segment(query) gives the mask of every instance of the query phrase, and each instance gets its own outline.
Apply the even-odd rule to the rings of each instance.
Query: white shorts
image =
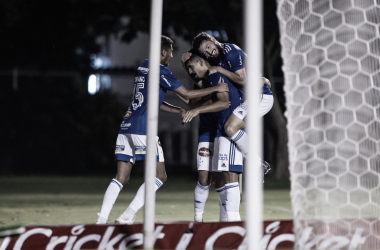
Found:
[[[235,142],[231,141],[228,137],[216,137],[215,140],[214,145],[213,172],[217,172],[225,171],[243,173],[243,156],[239,149],[236,146]]]
[[[260,97],[258,106],[259,108],[259,117],[261,117],[263,116],[270,111],[273,106],[273,95],[271,95],[261,94]],[[246,101],[244,102],[242,102],[239,106],[234,109],[233,114],[235,114],[239,119],[243,120],[247,114],[248,110],[247,111],[248,106]]]
[[[117,141],[116,140],[115,159],[117,161],[121,161],[130,162],[133,164],[137,161],[145,159],[146,149],[146,135],[126,134],[118,134]],[[162,148],[158,137],[156,137],[156,150],[157,162],[164,162],[164,157]]]
[[[212,171],[212,161],[214,149],[214,143],[212,142],[199,142],[198,146],[197,155],[197,165],[198,171],[203,170],[208,171]]]

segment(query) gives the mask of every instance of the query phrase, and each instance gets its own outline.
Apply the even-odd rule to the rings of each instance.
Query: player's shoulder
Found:
[[[229,82],[228,78],[224,75],[218,72],[216,72],[214,73],[209,75],[208,79],[211,86],[216,86],[218,83],[220,79],[221,81],[222,82],[227,82],[227,83]]]
[[[226,56],[228,55],[235,54],[244,53],[242,49],[236,45],[234,44],[225,43],[224,46],[224,47],[223,51]]]
[[[160,64],[160,74],[163,75],[173,75],[170,69],[168,68],[164,65]]]
[[[141,63],[140,64],[137,70],[139,71],[137,72],[140,72],[144,74],[148,74],[149,72],[149,63],[147,58],[146,60],[145,60]]]

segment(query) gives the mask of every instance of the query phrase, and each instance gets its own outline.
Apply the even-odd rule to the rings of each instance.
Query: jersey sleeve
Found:
[[[160,73],[160,83],[161,87],[168,90],[173,91],[182,86],[181,82],[179,80],[175,78],[171,71],[166,68],[161,68]]]
[[[245,67],[245,53],[240,49],[234,49],[227,53],[226,57],[228,65],[230,66],[230,71],[235,72]]]

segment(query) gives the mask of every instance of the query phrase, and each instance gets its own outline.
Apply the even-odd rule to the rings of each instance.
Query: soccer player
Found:
[[[209,61],[212,66],[209,70],[210,73],[218,72],[224,75],[234,84],[243,97],[244,92],[243,88],[246,82],[245,61],[246,55],[239,47],[233,44],[223,43],[218,42],[214,37],[204,32],[202,32],[195,37],[192,42],[192,47],[195,50]],[[237,145],[244,155],[246,154],[246,148],[248,138],[243,129],[246,126],[243,120],[247,113],[246,105],[243,101],[233,112],[227,121],[226,121],[224,129],[228,137],[230,137]],[[262,92],[259,104],[259,113],[261,117],[270,111],[273,105],[273,96],[271,90],[269,89],[270,83],[266,78],[262,78]]]
[[[183,118],[184,123],[190,122],[196,115],[204,113],[217,112],[217,117],[218,121],[217,128],[217,132],[214,144],[214,153],[217,164],[213,164],[213,171],[217,171],[222,172],[225,185],[223,187],[226,193],[225,204],[228,221],[240,221],[239,207],[240,205],[240,192],[238,180],[239,174],[243,172],[243,155],[236,147],[235,142],[229,139],[225,131],[224,126],[227,120],[235,109],[241,104],[241,94],[235,86],[229,81],[227,77],[217,72],[209,75],[209,70],[211,67],[210,63],[206,60],[195,54],[190,52],[185,56],[189,58],[184,63],[189,73],[194,77],[201,79],[206,79],[211,86],[216,86],[220,82],[227,82],[229,87],[229,92],[217,93],[214,96],[214,100],[213,104],[200,106],[187,112]]]
[[[124,116],[122,121],[116,143],[115,156],[117,163],[117,171],[116,175],[107,188],[103,201],[97,224],[106,224],[110,212],[124,184],[128,182],[133,165],[136,161],[145,159],[146,140],[147,102],[147,93],[149,73],[149,63],[146,59],[138,67],[135,75],[134,90],[132,102]],[[160,74],[159,105],[161,110],[174,113],[183,114],[184,110],[180,108],[169,105],[163,102],[165,95],[168,90],[174,92],[187,100],[208,95],[214,92],[223,92],[228,91],[228,84],[222,84],[211,88],[195,90],[188,90],[175,78],[167,67],[172,57],[173,41],[165,36],[161,36],[161,43]],[[145,188],[145,184],[142,184],[133,200],[123,214],[116,219],[115,223],[124,224],[128,224],[133,223],[136,213],[144,204]],[[165,168],[163,152],[158,136],[156,140],[157,168],[155,183],[155,190],[161,187],[167,178]]]
[[[212,164],[218,164],[213,157],[217,157],[214,153],[214,142],[217,130],[217,118],[215,113],[209,113],[205,114],[199,114],[200,119],[199,121],[197,159],[198,181],[194,191],[194,222],[203,222],[203,214],[206,201],[208,197],[211,179],[215,189],[219,196],[219,205],[220,209],[219,218],[220,221],[227,221],[227,216],[225,208],[225,196],[224,181],[221,172],[212,172]],[[200,107],[198,106],[213,104],[209,94],[209,96],[193,99],[187,101],[180,97],[180,99],[193,108]],[[205,88],[209,87],[208,81],[197,79],[189,74],[194,83],[194,89]],[[182,64],[187,73],[189,73],[184,64],[190,57],[192,53],[184,53],[181,58]]]

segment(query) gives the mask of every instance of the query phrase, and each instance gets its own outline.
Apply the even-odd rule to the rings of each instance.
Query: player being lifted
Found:
[[[122,121],[116,143],[115,155],[115,159],[117,163],[117,172],[115,178],[113,178],[105,193],[97,224],[106,224],[110,212],[124,184],[128,182],[133,165],[136,161],[145,159],[146,139],[146,128],[147,94],[149,71],[149,63],[146,59],[139,66],[135,74],[134,91],[131,104],[124,116]],[[175,78],[167,67],[172,57],[172,47],[173,41],[165,36],[161,36],[161,43],[159,104],[161,110],[174,113],[183,114],[184,110],[180,108],[169,105],[163,101],[167,91],[169,90],[174,92],[187,100],[208,95],[214,92],[223,92],[228,91],[228,84],[221,84],[212,88],[193,90],[188,90]],[[115,223],[126,224],[133,223],[137,211],[144,205],[145,187],[145,183],[142,184],[133,200],[123,214],[116,219]],[[155,190],[161,187],[167,178],[165,168],[163,152],[158,137],[156,141],[157,169],[155,183]]]
[[[187,52],[182,57],[186,68],[189,74],[198,79],[205,79],[210,86],[216,86],[220,82],[226,82],[229,87],[229,92],[217,93],[213,97],[214,101],[209,105],[203,105],[187,112],[183,119],[185,123],[190,122],[195,115],[205,113],[216,112],[217,120],[217,131],[214,143],[214,156],[215,164],[212,164],[213,171],[217,171],[222,172],[224,184],[225,196],[224,200],[227,216],[227,221],[240,221],[239,207],[240,205],[240,193],[238,179],[239,174],[243,172],[243,155],[236,147],[235,142],[229,139],[225,131],[224,127],[227,120],[235,109],[241,104],[241,94],[235,86],[230,82],[226,76],[218,72],[209,75],[211,66],[208,61],[193,53]]]
[[[217,72],[223,74],[237,87],[242,97],[244,92],[243,88],[246,83],[245,61],[246,55],[239,47],[233,44],[223,43],[218,42],[214,37],[204,32],[202,32],[195,37],[192,42],[193,49],[197,51],[201,55],[212,65],[209,70],[210,74]],[[243,120],[247,113],[246,105],[243,101],[233,112],[226,122],[224,128],[226,135],[234,141],[245,156],[247,149],[247,142],[248,138],[243,129],[246,126]],[[273,105],[273,96],[271,90],[269,89],[270,83],[266,78],[262,78],[262,92],[259,104],[259,113],[260,117],[269,112]]]
[[[227,221],[227,216],[225,208],[225,196],[224,181],[221,172],[212,172],[212,164],[218,163],[214,160],[214,142],[217,130],[217,117],[215,113],[206,113],[204,114],[199,114],[198,146],[197,153],[197,159],[198,181],[194,191],[194,213],[195,211],[194,221],[199,222],[203,222],[203,215],[205,204],[208,198],[211,180],[219,196],[219,205],[220,209],[219,218],[220,221]],[[181,61],[184,68],[194,82],[194,89],[205,88],[209,87],[208,81],[204,80],[195,79],[194,75],[190,75],[184,63],[188,60],[192,53],[184,53],[182,56]],[[210,99],[210,95],[200,98],[193,99],[187,101],[180,97],[180,99],[193,108],[199,107],[203,105],[207,105],[212,104],[212,100]]]

